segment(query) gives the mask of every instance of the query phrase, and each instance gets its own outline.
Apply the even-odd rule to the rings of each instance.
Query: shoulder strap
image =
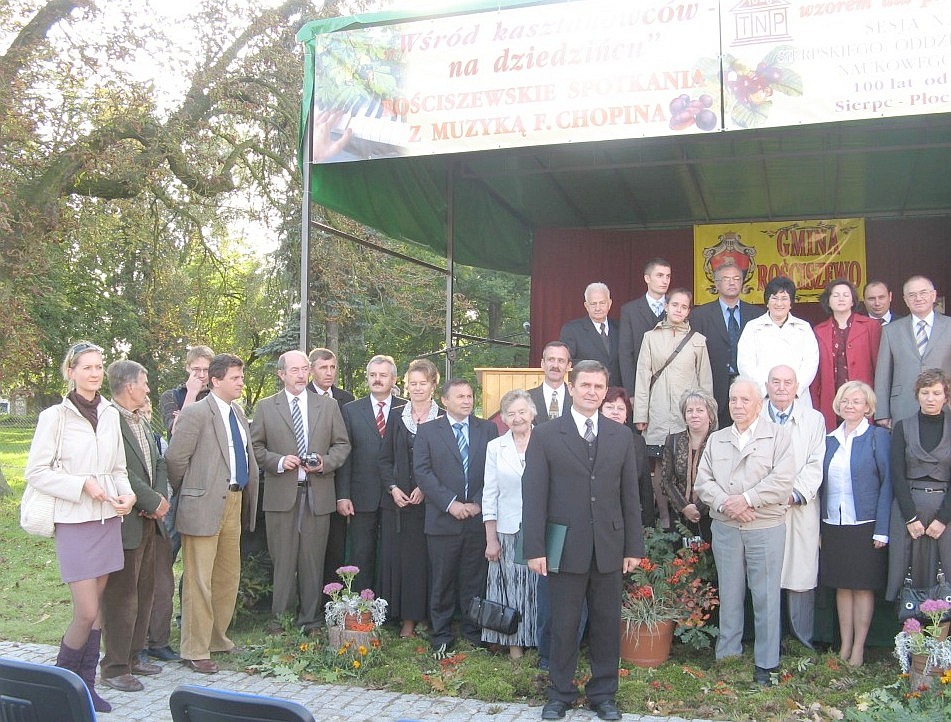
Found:
[[[663,372],[669,365],[690,339],[696,332],[695,329],[691,329],[682,340],[670,355],[662,366],[651,376],[650,383],[649,393],[652,388]]]

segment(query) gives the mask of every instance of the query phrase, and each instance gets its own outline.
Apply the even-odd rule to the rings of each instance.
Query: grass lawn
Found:
[[[750,652],[740,658],[717,663],[709,650],[697,652],[675,643],[671,660],[657,669],[640,669],[622,663],[618,701],[622,711],[635,714],[723,720],[790,721],[849,719],[864,722],[876,720],[946,720],[951,718],[951,684],[944,686],[949,695],[906,700],[907,681],[898,678],[898,668],[889,648],[869,648],[865,667],[854,669],[841,664],[834,653],[814,653],[792,642],[784,652],[775,686],[763,688],[752,685],[753,664]],[[224,665],[283,678],[364,685],[396,692],[432,694],[479,698],[503,711],[505,703],[513,700],[542,705],[547,677],[536,668],[537,656],[530,650],[520,662],[461,644],[455,656],[437,663],[430,657],[427,639],[403,640],[389,627],[382,629],[380,647],[342,650],[329,647],[325,635],[305,637],[289,626],[282,635],[272,636],[263,631],[270,615],[248,612],[237,615],[232,638],[250,651],[240,659],[220,659]],[[25,535],[18,526],[18,500],[23,487],[23,472],[32,431],[0,425],[0,462],[16,495],[0,500],[0,638],[57,644],[69,620],[70,605],[67,587],[60,582],[53,540]],[[926,707],[920,714],[908,709],[908,705]],[[584,681],[585,668],[579,669],[579,681]],[[172,631],[177,647],[177,628]]]

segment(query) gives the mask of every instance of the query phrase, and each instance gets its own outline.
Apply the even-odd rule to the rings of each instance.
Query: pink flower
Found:
[[[913,617],[905,620],[903,624],[902,631],[909,634],[920,633],[923,628],[922,624],[915,618]]]
[[[372,601],[375,599],[375,595],[373,591],[369,589],[363,589],[360,593],[360,598],[365,601]]]
[[[348,574],[358,574],[360,570],[358,567],[351,565],[342,566],[336,570],[337,574],[342,576]]]
[[[942,613],[951,610],[951,604],[944,600],[929,599],[922,602],[919,606],[920,611],[925,614]]]
[[[331,596],[343,590],[343,585],[337,582],[332,582],[325,585],[323,589],[323,593],[329,596]]]

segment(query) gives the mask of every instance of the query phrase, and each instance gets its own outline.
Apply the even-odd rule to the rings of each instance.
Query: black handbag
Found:
[[[512,635],[517,631],[521,618],[521,613],[516,609],[498,602],[479,597],[472,597],[466,611],[467,618],[482,627],[507,635]]]
[[[932,599],[937,600],[943,600],[951,604],[951,585],[946,580],[940,561],[937,566],[936,581],[935,585],[928,587],[912,587],[912,566],[910,561],[903,585],[899,591],[898,602],[898,619],[902,622],[913,617],[924,617],[928,616],[920,612],[920,604],[926,600]],[[951,611],[944,613],[940,621],[943,622],[951,620]]]
[[[515,634],[521,621],[521,612],[515,608],[502,603],[480,597],[472,597],[465,612],[468,619],[481,627],[507,635]],[[499,561],[502,592],[507,603],[507,590],[504,573],[504,566]]]

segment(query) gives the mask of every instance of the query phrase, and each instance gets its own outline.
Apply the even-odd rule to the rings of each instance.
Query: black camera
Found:
[[[309,471],[316,471],[320,465],[320,458],[316,452],[309,452],[300,457],[301,464]]]

